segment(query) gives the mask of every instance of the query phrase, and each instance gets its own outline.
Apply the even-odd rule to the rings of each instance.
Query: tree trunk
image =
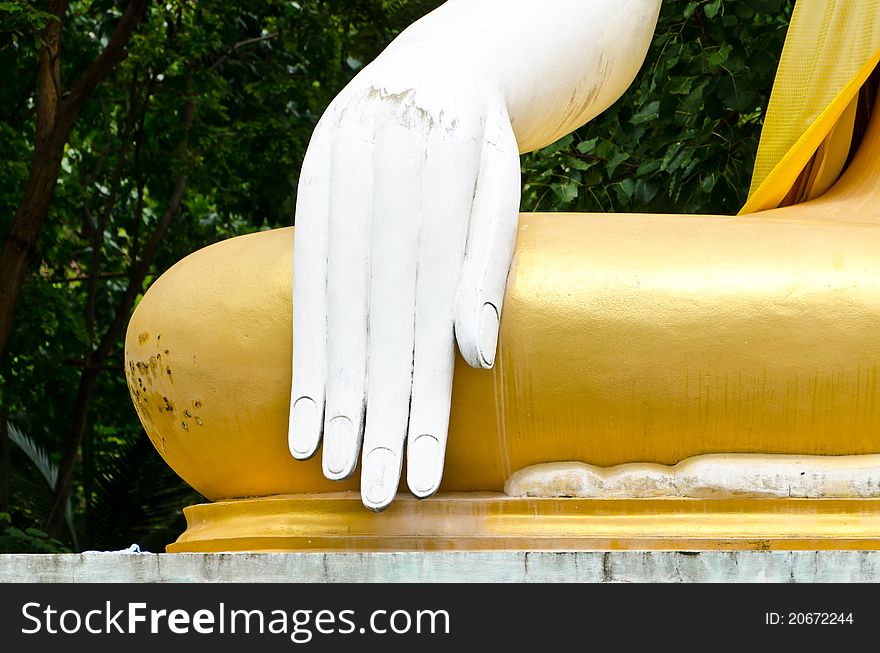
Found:
[[[60,53],[63,24],[62,20],[68,4],[67,0],[52,0],[47,10],[58,19],[49,22],[42,34],[42,45],[39,56],[36,106],[35,146],[29,175],[22,198],[0,253],[0,353],[3,352],[12,324],[14,311],[26,273],[29,260],[34,250],[59,175],[65,142],[72,123],[61,109],[60,70]]]
[[[161,242],[180,208],[186,187],[187,177],[183,173],[178,178],[168,206],[151,237],[140,260],[135,266],[125,293],[114,318],[93,354],[87,359],[82,373],[69,428],[65,438],[65,448],[58,470],[58,475],[51,506],[46,522],[46,532],[55,538],[63,528],[66,504],[71,488],[77,457],[88,423],[88,412],[100,369],[111,353],[113,346],[122,335],[138,294],[142,291],[144,281]],[[189,108],[189,121],[192,121],[192,108]],[[192,107],[191,99],[187,104]]]
[[[11,504],[10,487],[10,480],[12,472],[10,443],[8,431],[8,413],[5,401],[5,397],[0,397],[0,431],[0,455],[2,457],[2,494],[0,497],[0,512],[9,513]]]
[[[83,434],[87,424],[89,407],[93,393],[97,383],[98,369],[90,365],[90,361],[86,361],[86,366],[81,375],[78,389],[74,404],[74,412],[71,416],[70,425],[65,442],[65,448],[59,469],[51,507],[46,522],[46,530],[50,536],[57,537],[64,525],[65,514],[70,485],[72,481],[76,458]]]
[[[142,251],[133,253],[134,259],[127,287],[113,320],[101,338],[99,343],[86,359],[74,405],[70,427],[65,436],[65,448],[58,470],[58,475],[52,502],[46,521],[46,532],[55,537],[63,528],[66,504],[72,485],[77,456],[86,433],[90,403],[96,386],[98,373],[112,352],[114,346],[123,333],[138,295],[143,291],[143,284],[163,239],[180,209],[187,185],[188,136],[194,119],[196,103],[192,90],[192,72],[187,81],[187,94],[181,115],[182,137],[177,147],[176,160],[182,171],[178,175],[166,208]]]
[[[60,170],[63,153],[64,141],[59,144],[53,142],[39,145],[35,150],[31,170],[22,200],[17,210],[10,230],[0,251],[0,352],[2,352],[11,329],[14,311],[26,273],[30,257],[34,251],[52,196]]]
[[[34,153],[30,172],[23,195],[0,253],[0,354],[4,350],[12,326],[14,313],[31,256],[35,250],[59,175],[66,141],[82,107],[93,90],[125,56],[125,48],[134,30],[143,17],[148,0],[131,0],[104,50],[87,69],[62,101],[60,70],[62,22],[69,0],[51,0],[47,11],[59,19],[50,21],[42,34],[42,43],[39,59],[39,78],[36,96],[36,124]]]
[[[70,427],[65,438],[65,449],[59,467],[52,505],[46,520],[46,531],[53,537],[58,535],[63,527],[66,503],[72,484],[77,455],[87,427],[89,407],[96,384],[98,373],[124,331],[137,297],[143,291],[143,284],[161,243],[182,203],[187,183],[187,175],[183,173],[178,176],[167,206],[138,261],[133,267],[128,286],[112,322],[102,337],[98,346],[85,362],[85,367],[81,375]],[[188,132],[193,119],[195,102],[191,95],[186,102],[183,114],[184,136],[179,146],[178,156],[181,160],[186,153]]]

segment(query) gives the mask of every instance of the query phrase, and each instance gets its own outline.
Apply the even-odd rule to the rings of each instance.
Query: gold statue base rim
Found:
[[[194,505],[184,509],[188,527],[178,540],[167,547],[167,552],[364,552],[544,550],[577,551],[616,550],[880,550],[880,498],[778,499],[733,498],[728,499],[660,498],[638,499],[516,498],[494,493],[447,493],[424,500],[401,496],[384,512],[374,513],[364,508],[357,493],[279,495]]]

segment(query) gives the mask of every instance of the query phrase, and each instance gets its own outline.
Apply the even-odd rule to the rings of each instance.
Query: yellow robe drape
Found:
[[[799,0],[795,8],[781,57],[761,137],[749,197],[740,214],[753,213],[816,198],[830,188],[838,178],[848,158],[853,135],[859,94],[880,60],[880,0]]]

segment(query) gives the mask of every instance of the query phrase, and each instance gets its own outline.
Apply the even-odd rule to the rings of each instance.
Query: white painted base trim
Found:
[[[867,498],[880,497],[880,454],[841,456],[738,454],[707,454],[686,459],[673,466],[645,463],[635,463],[603,468],[579,462],[562,462],[541,464],[528,467],[514,473],[505,485],[505,495],[516,497],[642,498],[661,497],[726,498],[742,497],[753,498]]]

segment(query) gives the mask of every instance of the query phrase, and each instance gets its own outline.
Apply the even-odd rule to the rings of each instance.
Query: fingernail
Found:
[[[301,459],[310,457],[317,448],[319,429],[317,405],[315,401],[308,397],[301,397],[294,403],[292,413],[292,432],[290,442],[291,453],[296,458]]]
[[[352,421],[344,416],[336,416],[330,420],[324,438],[323,453],[324,459],[325,475],[332,475],[335,481],[343,478],[351,473],[357,458],[357,436]]]
[[[499,324],[499,316],[496,307],[492,304],[487,302],[483,305],[480,316],[479,339],[480,354],[483,362],[487,367],[491,367],[494,363],[496,353]]]
[[[363,464],[361,482],[362,498],[367,507],[374,510],[379,510],[387,506],[394,497],[399,480],[400,466],[393,452],[386,448],[377,448],[370,451],[364,459]]]
[[[425,434],[417,437],[408,447],[407,476],[408,485],[411,491],[418,496],[425,496],[435,491],[438,484],[438,471],[440,455],[440,444],[437,438],[431,435]]]

